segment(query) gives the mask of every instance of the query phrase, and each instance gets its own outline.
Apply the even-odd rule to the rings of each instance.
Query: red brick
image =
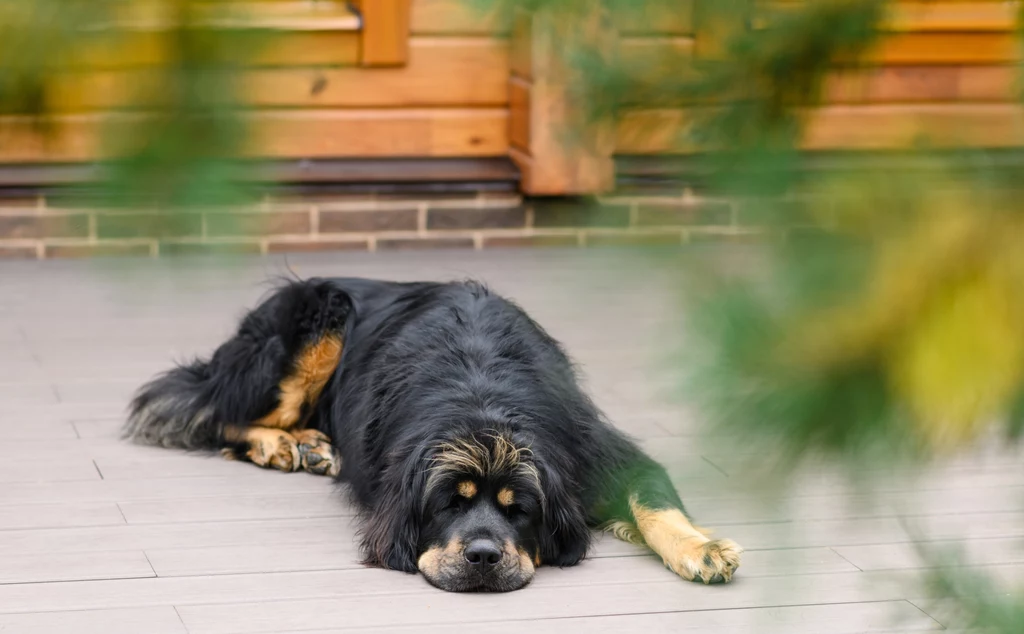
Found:
[[[0,215],[0,238],[31,239],[89,237],[89,220],[87,214],[44,214],[6,215]]]
[[[558,234],[560,235],[538,235],[516,236],[484,236],[483,248],[524,247],[578,247],[578,237],[574,235]]]
[[[208,236],[258,236],[304,234],[309,234],[311,230],[310,213],[306,211],[287,212],[283,211],[272,211],[270,212],[214,212],[206,214],[206,230]]]
[[[734,234],[714,233],[694,233],[689,236],[689,242],[695,244],[764,244],[779,239],[779,236],[773,232],[763,231],[756,232],[746,232]]]
[[[670,205],[664,204],[639,205],[637,217],[637,225],[642,227],[699,225],[704,226],[730,226],[732,222],[732,213],[731,206],[726,203],[717,202],[707,203],[703,203]]]
[[[507,208],[429,208],[427,214],[427,230],[517,228],[523,228],[526,224],[526,209],[520,206]]]
[[[27,197],[5,198],[0,199],[0,208],[7,209],[32,210],[45,207],[45,199],[40,195],[35,197]]]
[[[35,246],[11,245],[0,245],[0,259],[35,259],[37,256],[37,250]]]
[[[160,254],[171,256],[219,255],[258,254],[262,251],[258,242],[228,242],[224,243],[182,242],[169,242],[160,244]]]
[[[553,200],[536,200],[532,203],[534,211],[534,226],[546,228],[623,228],[630,226],[630,208],[626,205],[599,205],[589,201],[555,199]]]
[[[45,245],[45,258],[78,258],[120,256],[149,256],[151,252],[149,244],[142,244],[95,243],[97,244],[90,244]]]
[[[824,203],[816,200],[798,200],[786,201],[770,200],[768,201],[751,201],[740,206],[737,216],[737,224],[742,227],[749,227],[753,228],[769,226],[794,225],[803,225],[814,224],[815,220],[811,205],[819,205]]]
[[[306,192],[297,194],[271,194],[267,199],[268,204],[285,206],[292,210],[302,207],[310,208],[314,205],[329,205],[333,203],[361,203],[372,204],[376,196],[371,192],[342,192],[338,193],[324,192]]]
[[[404,209],[338,211],[332,210],[320,210],[319,215],[319,233],[375,233],[393,231],[415,231],[418,226],[418,211],[414,208]]]
[[[331,240],[309,241],[271,241],[268,245],[268,253],[313,252],[340,251],[368,251],[368,239],[361,240]]]
[[[596,247],[626,247],[649,246],[682,246],[683,231],[667,231],[663,232],[627,232],[605,233],[587,233],[586,245]]]
[[[103,213],[97,215],[97,237],[102,238],[141,238],[145,237],[158,238],[202,236],[202,215],[195,213],[180,212],[182,213]]]
[[[377,248],[381,250],[437,249],[458,248],[474,248],[474,242],[472,238],[465,237],[423,237],[421,238],[386,238],[378,239]]]

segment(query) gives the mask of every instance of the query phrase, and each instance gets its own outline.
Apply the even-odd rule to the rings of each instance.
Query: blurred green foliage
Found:
[[[599,11],[607,18],[639,11],[689,10],[689,3],[561,0],[472,0],[493,9],[527,11],[556,30],[578,109],[576,134],[585,135],[636,107],[686,107],[688,120],[678,145],[698,151],[686,165],[712,175],[707,184],[716,194],[741,201],[745,222],[759,225],[770,240],[754,253],[753,274],[704,281],[702,301],[687,293],[687,338],[673,365],[687,368],[681,397],[700,406],[712,437],[741,438],[780,475],[797,472],[804,463],[822,459],[866,485],[864,473],[886,474],[967,449],[993,432],[1017,441],[1024,430],[1024,249],[1024,217],[1020,213],[1017,169],[993,169],[993,155],[982,149],[944,155],[928,151],[927,139],[910,139],[899,160],[884,155],[847,169],[808,171],[801,145],[808,114],[823,103],[826,78],[838,59],[853,69],[883,34],[879,27],[894,3],[883,0],[836,0],[802,3],[775,14],[765,13],[765,4],[736,0],[697,1],[696,20],[733,26],[718,55],[697,57],[661,46],[661,52],[624,59],[594,42],[583,26]],[[999,592],[984,573],[954,566],[956,560],[928,551],[922,554],[934,596],[955,597],[956,624],[1002,634],[1020,631],[1022,602]],[[769,28],[750,28],[761,19]]]
[[[853,65],[880,37],[878,26],[893,3],[882,0],[834,0],[807,3],[773,14],[747,0],[697,0],[696,20],[734,25],[720,55],[696,59],[665,46],[662,53],[623,58],[593,34],[620,17],[648,13],[655,19],[692,5],[662,0],[464,0],[511,21],[515,15],[542,15],[562,53],[582,135],[635,106],[688,106],[693,119],[680,143],[700,150],[694,163],[709,171],[713,190],[744,201],[743,211],[778,239],[759,254],[757,279],[723,281],[694,312],[689,345],[682,360],[694,377],[684,393],[702,403],[713,431],[727,430],[763,447],[781,469],[795,469],[806,456],[824,455],[855,473],[866,465],[911,463],[966,446],[995,426],[1012,440],[1024,433],[1024,266],[1020,208],[1007,184],[1018,178],[1014,170],[993,171],[987,152],[965,153],[954,169],[920,147],[907,150],[930,166],[912,173],[884,168],[835,172],[826,177],[804,171],[800,145],[808,111],[821,104],[826,75],[838,57]],[[138,87],[146,96],[145,114],[134,107],[109,119],[103,145],[107,158],[98,194],[101,205],[163,210],[166,234],[175,235],[179,212],[248,201],[240,155],[246,136],[236,84],[238,64],[263,44],[260,30],[213,28],[199,19],[205,3],[194,0],[155,0],[165,52],[152,80]],[[0,112],[29,116],[45,131],[56,104],[52,78],[93,47],[117,47],[118,21],[141,6],[137,0],[0,0]],[[968,625],[999,633],[1020,631],[1021,602],[1002,601],[981,576],[936,566],[931,587],[942,596],[956,596]],[[784,199],[812,200],[796,215]],[[771,28],[750,28],[755,20],[765,20]]]
[[[138,80],[106,114],[84,116],[101,118],[99,180],[59,196],[67,202],[117,208],[156,211],[150,231],[158,237],[179,235],[182,224],[192,221],[183,214],[200,209],[251,202],[255,195],[246,189],[246,166],[238,160],[247,136],[237,85],[241,65],[264,45],[264,33],[253,28],[213,26],[208,19],[211,7],[227,9],[227,3],[195,0],[0,0],[0,111],[29,118],[46,140],[67,99],[92,99],[94,95],[67,93],[109,90],[111,86],[91,80],[111,75],[107,65],[121,56],[151,56],[144,68],[123,67],[114,72]],[[139,50],[140,40],[154,49]]]

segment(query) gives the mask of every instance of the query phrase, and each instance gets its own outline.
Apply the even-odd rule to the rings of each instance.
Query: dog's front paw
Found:
[[[301,457],[301,468],[309,473],[320,475],[336,476],[341,470],[341,458],[337,451],[332,447],[329,437],[316,430],[308,429],[294,433],[298,442],[298,450]]]
[[[664,559],[666,566],[684,579],[706,584],[719,583],[728,583],[740,565],[743,548],[731,540],[725,539],[701,542],[698,538],[691,538],[681,544],[674,557]]]

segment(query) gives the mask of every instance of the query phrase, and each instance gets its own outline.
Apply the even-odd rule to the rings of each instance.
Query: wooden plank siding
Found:
[[[918,139],[927,138],[933,146],[942,148],[973,147],[1004,148],[1024,145],[1024,109],[1015,103],[963,104],[954,102],[930,104],[868,104],[827,106],[807,113],[807,126],[802,148],[808,150],[895,150],[907,147]],[[699,149],[688,145],[683,139],[693,114],[693,110],[636,110],[627,114],[619,121],[616,132],[616,151],[624,155],[693,153]]]
[[[408,64],[397,68],[377,69],[371,72],[356,66],[355,48],[347,64],[305,65],[248,69],[238,77],[243,102],[251,107],[267,108],[478,107],[500,107],[508,104],[508,44],[501,39],[482,37],[443,37],[427,36],[410,38]],[[51,105],[56,111],[69,113],[101,111],[113,108],[144,108],[152,102],[157,75],[145,69],[118,69],[87,72],[65,72],[55,77],[51,86]]]
[[[809,150],[860,150],[899,149],[924,139],[939,147],[1012,147],[1024,144],[1024,112],[1019,104],[1019,62],[1021,58],[1021,38],[1016,30],[1020,2],[894,0],[882,25],[883,37],[855,67],[839,58],[834,73],[825,81],[824,107],[807,113],[807,131],[802,148]],[[697,151],[684,138],[697,107],[710,107],[714,104],[681,103],[679,108],[644,109],[642,105],[622,116],[616,127],[616,153],[620,155],[690,154]],[[695,11],[693,40],[690,48],[663,38],[624,38],[624,54],[641,52],[665,72],[685,72],[692,58],[712,58],[721,54],[730,28],[744,28],[737,24],[716,24],[703,19],[699,0]],[[759,2],[759,7],[796,9],[807,2],[794,0]],[[769,12],[757,12],[753,27],[770,29]]]
[[[407,62],[409,54],[410,0],[370,0],[366,1],[356,0],[354,3],[358,8],[363,18],[363,47],[361,59],[362,65],[367,67],[394,66],[402,66]]]
[[[280,30],[265,35],[264,46],[256,51],[239,46],[238,60],[245,68],[230,78],[237,81],[239,101],[247,110],[251,140],[245,155],[267,158],[505,157],[508,153],[509,51],[507,32],[468,7],[454,10],[461,3],[441,0],[408,0],[382,2],[362,2],[354,26],[326,23],[324,29]],[[159,29],[127,29],[98,42],[53,77],[47,93],[50,110],[59,114],[50,121],[51,136],[41,137],[26,118],[0,117],[0,163],[90,161],[100,156],[99,127],[113,109],[136,113],[116,115],[128,125],[155,103],[160,77],[157,66],[167,61],[169,51]],[[254,15],[274,14],[267,7],[282,3],[263,0],[251,4]],[[359,31],[363,29],[394,30],[393,38]]]
[[[244,115],[249,124],[249,143],[244,149],[244,156],[254,158],[409,157],[504,156],[508,147],[508,111],[506,107],[489,108],[409,108],[387,109],[261,110]],[[67,115],[54,121],[51,136],[42,136],[36,130],[34,121],[24,117],[0,117],[0,145],[5,161],[25,163],[68,162],[86,162],[101,156],[100,133],[104,124],[145,125],[145,117],[122,116],[116,119],[95,115]]]
[[[616,155],[693,152],[675,137],[691,118],[693,104],[680,104],[677,110],[636,110],[627,113],[613,130],[597,134],[598,155],[577,161],[579,148],[565,148],[558,129],[568,114],[556,78],[538,77],[538,70],[552,65],[541,38],[513,39],[512,23],[499,13],[483,14],[474,0],[363,0],[352,13],[344,2],[328,2],[311,14],[294,14],[296,3],[283,0],[248,0],[253,18],[274,25],[261,47],[234,46],[230,55],[245,66],[237,75],[241,103],[252,126],[247,156],[267,158],[513,157],[524,171],[524,190],[530,193],[589,193],[610,183],[609,159]],[[811,114],[807,149],[897,148],[912,138],[934,135],[937,145],[1002,146],[1018,144],[1017,65],[1021,58],[1016,23],[1020,2],[893,0],[893,10],[884,23],[885,37],[869,55],[866,68],[851,69],[840,60],[826,85],[824,110]],[[120,117],[139,116],[154,104],[157,69],[171,54],[149,0],[138,0],[125,20],[136,25],[115,37],[103,36],[70,57],[48,86],[47,104],[56,115],[52,137],[41,137],[24,118],[0,117],[0,163],[90,161],[99,157],[98,124],[116,108]],[[644,80],[656,83],[660,73],[686,73],[693,59],[721,54],[723,29],[701,19],[711,0],[679,0],[675,2],[636,3],[611,19],[606,43],[626,60],[654,60],[641,66]],[[368,29],[387,32],[370,47]],[[774,6],[800,6],[797,0],[771,0]],[[648,134],[640,128],[653,122],[659,127]]]

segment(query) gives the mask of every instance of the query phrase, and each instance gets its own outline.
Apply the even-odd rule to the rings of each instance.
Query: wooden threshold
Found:
[[[934,150],[923,156],[900,151],[808,151],[803,153],[797,169],[806,175],[827,172],[882,170],[889,172],[909,172],[933,170],[939,168],[957,171],[976,170],[983,166],[988,171],[1014,172],[1024,168],[1024,151],[1012,148],[974,148],[966,150]],[[615,159],[617,187],[627,189],[705,187],[712,175],[713,164],[702,155],[666,155],[660,156],[619,154]]]
[[[389,159],[348,159],[252,161],[249,183],[277,190],[330,192],[367,191],[399,193],[406,192],[436,192],[472,190],[505,191],[516,189],[520,178],[519,171],[506,157],[484,158]],[[0,165],[0,198],[21,197],[49,189],[86,189],[103,177],[102,166],[95,164]]]

